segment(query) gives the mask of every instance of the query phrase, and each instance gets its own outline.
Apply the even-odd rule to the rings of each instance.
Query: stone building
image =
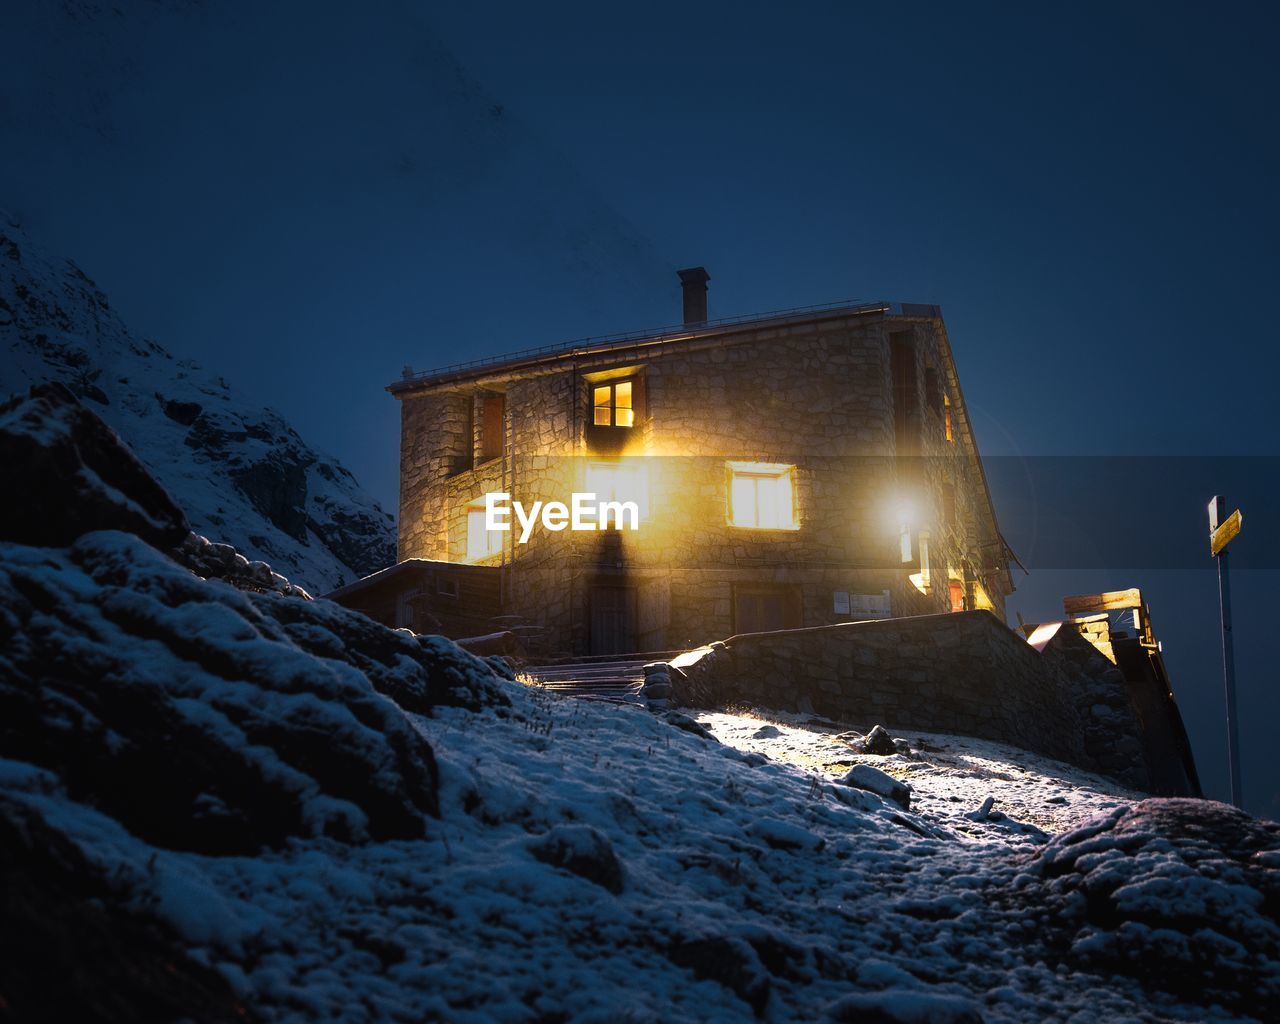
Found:
[[[532,350],[404,377],[387,388],[402,404],[399,559],[486,566],[497,577],[503,623],[527,623],[552,653],[599,654],[684,648],[735,634],[936,612],[987,609],[1004,619],[1004,598],[1012,589],[1008,550],[1000,534],[940,310],[937,306],[894,303],[846,304],[713,321],[707,319],[705,269],[681,271],[686,316],[679,328]],[[635,505],[636,519],[598,529],[556,529],[556,516],[535,525],[523,542],[519,522],[508,532],[486,529],[485,495],[503,493],[529,510],[538,502],[570,502],[574,492]],[[399,596],[395,625],[429,629],[451,597],[407,586]]]

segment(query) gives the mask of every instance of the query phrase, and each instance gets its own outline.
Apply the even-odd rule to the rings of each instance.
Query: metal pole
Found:
[[[1238,808],[1242,808],[1242,801],[1234,661],[1229,583],[1228,551],[1223,550],[1217,556],[1219,582],[1223,649],[1223,661],[1231,803]]]

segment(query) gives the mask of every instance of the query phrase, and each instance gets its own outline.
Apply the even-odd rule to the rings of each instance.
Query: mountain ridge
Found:
[[[59,381],[96,410],[112,426],[186,511],[195,530],[279,567],[311,592],[325,592],[395,561],[394,519],[360,488],[353,475],[335,459],[311,447],[278,412],[240,400],[226,380],[190,360],[177,359],[156,340],[136,338],[111,307],[106,295],[73,260],[59,260],[44,253],[10,217],[0,215],[0,350],[6,354],[0,370],[0,393],[15,393],[44,382]]]

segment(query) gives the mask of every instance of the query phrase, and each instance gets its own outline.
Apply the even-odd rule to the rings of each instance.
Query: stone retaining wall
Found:
[[[1093,769],[1104,768],[1085,748],[1086,722],[1074,696],[1077,689],[1058,658],[1046,658],[988,612],[973,611],[739,636],[677,659],[675,703],[712,706],[744,702],[787,710],[806,710],[868,728],[875,723],[997,740]],[[1140,727],[1131,719],[1116,722],[1118,736]],[[1116,775],[1123,765],[1109,766]]]

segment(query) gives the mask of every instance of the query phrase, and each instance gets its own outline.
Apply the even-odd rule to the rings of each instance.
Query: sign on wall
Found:
[[[890,593],[887,589],[877,594],[850,594],[847,614],[855,620],[874,619],[886,619],[891,617]]]

